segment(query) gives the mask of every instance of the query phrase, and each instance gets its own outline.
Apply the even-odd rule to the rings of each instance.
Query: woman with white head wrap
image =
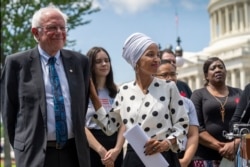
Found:
[[[115,99],[112,111],[107,114],[103,108],[96,106],[97,112],[94,118],[98,122],[99,122],[104,132],[110,134],[120,129],[118,143],[124,140],[122,135],[126,128],[128,129],[137,124],[143,129],[150,139],[149,141],[145,143],[144,152],[145,155],[150,156],[157,153],[161,153],[168,162],[171,167],[180,167],[176,152],[185,147],[183,141],[187,133],[189,121],[187,113],[184,108],[182,99],[174,82],[170,82],[153,77],[157,70],[160,60],[158,56],[158,45],[149,37],[141,33],[134,33],[128,37],[124,44],[123,51],[123,56],[128,63],[135,69],[135,80],[124,84],[119,87],[119,91]],[[140,159],[129,143],[123,165],[125,167],[142,167],[147,166]]]
[[[127,39],[124,44],[123,50],[123,54],[122,55],[127,62],[133,66],[131,67],[135,67],[136,64],[139,59],[143,54],[146,49],[152,44],[156,44],[152,39],[145,35],[141,33],[135,33],[131,35],[127,38]]]

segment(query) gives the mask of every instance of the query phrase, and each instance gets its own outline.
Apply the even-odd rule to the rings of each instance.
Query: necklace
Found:
[[[222,119],[222,122],[224,122],[225,112],[225,108],[224,107],[227,102],[228,98],[228,95],[227,95],[225,100],[223,104],[222,101],[218,99],[218,98],[213,95],[213,96],[220,104],[221,105],[220,110],[221,115]]]

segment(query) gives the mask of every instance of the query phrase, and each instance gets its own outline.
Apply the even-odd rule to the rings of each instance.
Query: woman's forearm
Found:
[[[90,98],[95,109],[96,112],[100,107],[101,109],[102,105],[100,101],[94,85],[92,80],[90,78]]]
[[[123,135],[126,130],[126,128],[124,124],[122,124],[119,129],[117,137],[117,140],[115,148],[119,150],[120,152],[122,150],[125,140],[124,136]]]
[[[199,143],[207,147],[215,150],[218,151],[223,147],[223,143],[219,141],[212,136],[206,131],[204,131],[200,133],[199,136]]]
[[[189,128],[188,136],[187,141],[185,153],[183,158],[182,159],[187,163],[185,164],[189,164],[191,161],[193,157],[194,156],[197,149],[199,140],[199,135],[198,128],[199,127],[195,126],[190,125]]]
[[[102,158],[104,157],[107,151],[96,139],[93,135],[89,130],[89,129],[85,127],[85,131],[87,138],[90,148],[91,148],[97,152],[100,156]]]

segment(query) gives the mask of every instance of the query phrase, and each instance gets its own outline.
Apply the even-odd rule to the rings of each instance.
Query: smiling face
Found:
[[[205,75],[206,79],[210,84],[214,85],[220,83],[225,84],[226,76],[226,70],[224,64],[219,60],[215,60],[217,61],[212,62],[208,68],[208,70],[206,74]]]
[[[36,27],[32,28],[32,32],[38,41],[40,46],[44,50],[49,54],[53,56],[58,50],[62,49],[65,44],[66,38],[67,29],[65,29],[66,25],[65,21],[63,17],[58,11],[51,9],[43,13],[43,15],[40,22],[40,27]]]
[[[155,74],[159,65],[160,60],[158,52],[158,46],[155,44],[151,44],[145,51],[141,57],[138,61],[136,67],[137,72],[142,72],[142,73],[150,75]]]
[[[94,64],[94,70],[96,77],[105,77],[109,74],[110,70],[110,60],[107,54],[102,50],[100,50],[96,55],[94,62],[95,66]]]

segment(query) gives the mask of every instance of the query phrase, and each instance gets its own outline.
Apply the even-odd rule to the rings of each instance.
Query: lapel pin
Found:
[[[71,69],[68,71],[73,72],[73,70]]]

